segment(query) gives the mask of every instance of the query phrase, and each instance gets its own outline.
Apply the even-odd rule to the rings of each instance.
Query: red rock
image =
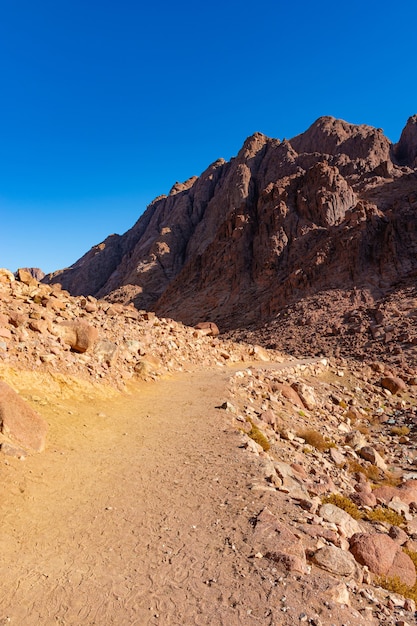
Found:
[[[394,395],[406,390],[406,384],[401,378],[393,376],[386,376],[382,378],[381,383],[382,386],[387,389]]]
[[[304,405],[300,397],[296,391],[289,385],[285,384],[275,383],[274,387],[274,391],[279,391],[282,395],[282,396],[291,401],[294,405],[300,407],[298,408],[305,409]]]
[[[411,479],[406,481],[399,487],[383,486],[375,488],[373,492],[378,501],[387,504],[394,498],[398,498],[407,505],[409,505],[413,502],[417,502],[417,481]]]
[[[306,573],[306,561],[304,548],[300,539],[296,537],[288,525],[278,520],[266,507],[257,517],[253,540],[254,550],[261,553],[267,558],[283,566],[287,571],[302,573]]]
[[[379,534],[357,533],[350,538],[350,550],[359,563],[367,566],[372,573],[383,576],[391,577],[398,576],[402,582],[409,586],[413,586],[416,580],[416,573],[414,565],[410,557],[403,552],[398,544],[386,534]]]
[[[39,452],[44,451],[47,428],[46,423],[41,416],[26,403],[10,386],[3,382],[0,382],[0,424],[1,432],[14,443],[32,452]]]

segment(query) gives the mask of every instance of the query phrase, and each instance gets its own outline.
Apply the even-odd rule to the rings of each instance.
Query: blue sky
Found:
[[[382,128],[394,143],[410,115],[417,113],[416,39],[417,5],[414,0],[394,3],[352,0],[348,3],[227,0],[212,3],[124,0],[0,0],[0,267],[34,266],[50,272],[70,265],[89,249],[114,231],[121,234],[131,227],[154,197],[167,192],[175,182],[200,173],[215,159],[235,156],[246,137],[256,131],[282,139],[303,132],[320,115],[332,115],[354,123],[363,123]]]

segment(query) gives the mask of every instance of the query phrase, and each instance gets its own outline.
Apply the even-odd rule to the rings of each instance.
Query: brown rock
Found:
[[[371,489],[369,484],[365,483],[355,485],[355,493],[353,493],[349,496],[351,500],[359,506],[365,506],[374,507],[377,503],[377,499],[375,495]]]
[[[408,540],[408,536],[406,532],[400,528],[396,526],[391,526],[390,530],[389,531],[389,535],[394,541],[400,545],[404,545]]]
[[[329,522],[336,524],[341,534],[345,537],[350,537],[353,535],[361,532],[361,528],[358,522],[350,516],[347,512],[332,504],[328,503],[322,506],[319,511],[319,515],[324,519]]]
[[[92,348],[98,337],[98,330],[83,320],[73,321],[63,322],[58,326],[57,331],[66,345],[67,344],[76,352],[83,353]]]
[[[397,498],[409,506],[413,502],[417,502],[417,481],[411,479],[404,482],[400,487],[382,486],[375,488],[373,492],[378,501],[387,504],[391,502],[394,498]]]
[[[312,558],[312,561],[321,568],[326,570],[337,576],[352,577],[361,582],[362,582],[362,578],[361,571],[352,554],[341,549],[335,546],[325,546],[315,552]]]
[[[29,286],[33,286],[38,284],[38,282],[27,269],[22,268],[17,270],[17,277],[19,281]]]
[[[365,446],[360,448],[358,452],[359,456],[365,460],[366,460],[380,469],[387,472],[388,467],[387,465],[381,456],[373,447],[369,446]]]
[[[277,383],[274,386],[274,390],[279,391],[283,397],[291,401],[294,405],[300,407],[298,408],[305,409],[304,405],[300,397],[293,387],[290,386],[290,385]]]
[[[211,336],[215,336],[219,335],[219,329],[217,325],[213,322],[199,322],[195,327],[195,329],[202,331],[204,331],[204,334]]]
[[[46,320],[38,319],[32,319],[29,323],[29,328],[32,330],[41,334],[43,334],[47,333],[48,329],[48,324]]]
[[[306,573],[306,561],[304,548],[300,539],[295,536],[290,527],[277,519],[266,507],[257,517],[253,540],[254,551],[262,553],[265,557],[281,565],[287,570],[291,572]]]
[[[12,334],[10,330],[6,328],[2,327],[0,327],[0,338],[6,339],[10,339],[12,336]]]
[[[410,557],[403,552],[398,544],[386,534],[375,534],[359,533],[352,536],[350,540],[350,550],[358,562],[367,566],[372,573],[383,576],[391,577],[398,576],[402,582],[409,586],[413,586],[416,580],[416,573],[414,565]]]
[[[41,416],[28,405],[10,386],[3,382],[0,382],[0,427],[2,434],[16,444],[31,452],[39,452],[44,451],[47,428],[46,423]]]
[[[389,390],[393,395],[400,393],[406,390],[406,384],[401,378],[393,376],[386,376],[382,378],[381,383],[382,387]]]
[[[315,393],[314,388],[302,382],[296,382],[291,385],[293,389],[297,392],[305,408],[309,410],[313,410],[317,405],[317,398]]]

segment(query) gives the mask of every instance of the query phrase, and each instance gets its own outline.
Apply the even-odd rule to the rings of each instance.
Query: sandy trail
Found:
[[[260,510],[247,486],[256,474],[256,462],[240,445],[239,433],[230,428],[228,414],[215,408],[224,401],[230,370],[217,369],[182,374],[154,383],[140,385],[133,394],[106,401],[52,404],[41,409],[51,425],[47,452],[21,461],[14,459],[1,462],[1,487],[2,531],[0,537],[1,570],[0,623],[22,626],[79,625],[148,625],[185,626],[275,624],[267,600],[272,587],[255,574],[247,537],[251,530],[250,517]]]

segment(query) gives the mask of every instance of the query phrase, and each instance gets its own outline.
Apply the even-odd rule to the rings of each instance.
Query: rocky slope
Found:
[[[73,297],[56,285],[42,285],[27,271],[18,272],[17,280],[8,270],[0,270],[0,438],[2,485],[13,485],[7,501],[20,503],[13,515],[25,510],[25,490],[32,494],[28,507],[39,505],[39,491],[46,483],[35,459],[45,448],[52,464],[46,475],[57,475],[64,442],[48,441],[48,419],[63,429],[74,467],[81,453],[71,439],[78,427],[77,441],[85,439],[84,429],[94,429],[82,449],[87,461],[103,444],[107,455],[101,469],[103,476],[116,459],[123,458],[124,420],[106,423],[106,412],[112,413],[111,404],[121,402],[117,392],[133,389],[137,379],[150,381],[148,389],[139,388],[149,405],[157,404],[158,387],[153,401],[151,387],[160,376],[180,371],[197,373],[198,390],[187,389],[192,399],[220,380],[230,381],[219,397],[211,393],[211,407],[189,406],[195,430],[203,421],[208,442],[193,444],[196,456],[204,445],[209,459],[211,447],[216,440],[216,456],[223,458],[222,475],[209,476],[211,494],[218,493],[212,481],[220,482],[224,495],[216,513],[216,534],[222,531],[228,556],[233,555],[233,573],[221,587],[227,598],[239,598],[227,604],[228,624],[310,623],[317,626],[375,624],[410,626],[415,620],[417,545],[417,460],[416,445],[417,405],[415,379],[405,371],[383,362],[320,358],[299,360],[254,345],[220,340],[213,323],[197,329],[134,308],[89,297]],[[42,578],[42,600],[38,600],[39,584],[35,585],[37,605],[45,603],[52,616],[77,603],[78,583],[73,587],[71,570],[62,605],[49,601],[54,579]],[[177,398],[175,407],[170,407],[174,396],[163,401],[165,417],[162,432],[153,434],[158,442],[158,472],[164,472],[163,440],[167,433],[169,411],[182,418],[189,397]],[[218,580],[194,573],[189,588],[198,588],[202,606],[212,601]],[[14,590],[15,607],[2,598],[1,609],[17,617],[27,599]],[[188,426],[171,446],[177,480],[182,466],[176,463]],[[100,500],[114,489],[125,489],[117,471],[104,492],[96,486]],[[101,538],[91,532],[91,559],[102,552]],[[129,571],[119,563],[115,575],[133,577],[137,586],[138,570]],[[257,589],[248,612],[242,589]],[[135,482],[141,466],[134,439],[129,453],[136,458]],[[93,529],[98,510],[90,508],[85,524]],[[173,492],[188,484],[188,474],[174,482]],[[133,413],[135,421],[145,426],[150,414]],[[159,624],[185,623],[160,614]],[[189,542],[179,553],[194,562]],[[54,565],[40,557],[37,567],[48,571]],[[130,607],[117,606],[118,616],[123,622]],[[223,555],[217,559],[220,580],[224,579]],[[209,491],[194,492],[196,511],[199,497],[207,499]],[[155,601],[166,592],[153,584]],[[81,483],[75,482],[73,488],[86,500]],[[156,527],[169,527],[165,513]],[[182,597],[183,587],[179,582],[175,589],[176,598]],[[230,475],[228,457],[233,465],[240,476]],[[203,546],[207,546],[202,524],[199,536]],[[85,405],[82,419],[77,417],[81,400]],[[124,507],[124,495],[116,499],[117,507]],[[157,483],[149,492],[159,499]],[[9,531],[13,535],[17,522],[12,519]],[[19,580],[18,558],[13,570]],[[69,472],[64,454],[62,471]],[[213,410],[218,416],[208,428]],[[145,623],[156,624],[153,613]],[[47,554],[56,549],[47,541]],[[167,560],[168,578],[173,569]],[[205,488],[201,476],[198,489]],[[153,563],[157,556],[147,554]],[[147,507],[153,506],[148,494]]]
[[[112,235],[85,255],[71,267],[48,276],[47,281],[60,284],[74,295],[106,296],[112,301],[133,302],[138,309],[148,309],[191,325],[208,318],[216,322],[223,331],[271,321],[287,306],[316,295],[329,294],[328,303],[334,290],[342,291],[345,304],[360,290],[368,305],[374,306],[400,285],[414,280],[417,269],[417,241],[414,216],[417,208],[417,115],[408,120],[398,144],[392,144],[379,129],[363,125],[354,125],[329,117],[320,118],[304,133],[290,140],[279,141],[257,133],[247,139],[238,155],[229,162],[218,160],[201,175],[173,187],[168,197],[158,197],[133,227],[122,236]]]

